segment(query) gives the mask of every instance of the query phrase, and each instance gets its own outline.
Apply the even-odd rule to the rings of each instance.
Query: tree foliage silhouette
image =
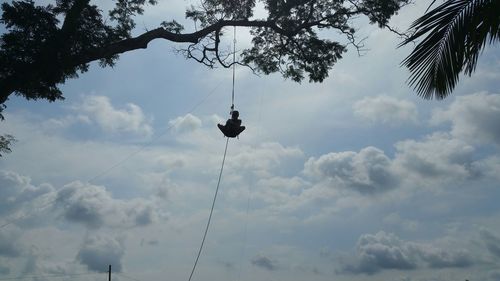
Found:
[[[461,71],[470,76],[475,70],[479,55],[487,43],[491,44],[500,40],[500,0],[448,0],[415,21],[411,27],[415,30],[414,34],[405,40],[401,45],[405,45],[418,39],[423,38],[408,57],[403,61],[403,65],[407,66],[411,73],[409,80],[410,85],[413,85],[419,95],[426,99],[443,99],[451,93],[458,82]]]
[[[113,66],[122,53],[147,48],[149,42],[155,39],[163,39],[184,44],[181,50],[185,57],[211,67],[218,65],[225,67],[232,66],[226,60],[228,53],[223,51],[220,45],[226,27],[238,26],[249,28],[252,38],[252,46],[242,51],[238,63],[251,67],[254,71],[266,74],[280,72],[284,77],[300,82],[307,76],[309,81],[321,82],[328,76],[328,72],[347,49],[348,45],[359,48],[352,19],[361,15],[367,16],[371,23],[386,27],[390,17],[412,0],[259,0],[267,12],[266,18],[253,17],[257,6],[256,0],[202,0],[200,6],[191,6],[186,10],[185,17],[195,22],[197,29],[185,32],[183,26],[174,20],[163,21],[158,27],[134,37],[135,18],[143,13],[146,5],[156,5],[158,0],[113,0],[114,6],[107,11],[88,0],[55,0],[49,5],[37,5],[34,0],[15,0],[1,4],[2,14],[0,21],[6,31],[0,36],[0,119],[5,118],[2,114],[10,95],[18,95],[30,100],[44,99],[52,102],[64,98],[59,86],[70,78],[77,78],[79,74],[88,71],[90,62],[98,61],[101,67]],[[1,152],[8,152],[12,141],[9,135],[3,135],[0,145]],[[331,29],[344,37],[340,43],[324,36]]]
[[[134,17],[143,13],[145,5],[155,5],[158,0],[114,0],[115,5],[110,11],[104,11],[89,0],[56,0],[53,5],[39,6],[32,0],[3,2],[1,22],[7,30],[0,38],[0,103],[2,110],[11,94],[19,95],[29,100],[44,99],[51,101],[63,99],[63,95],[58,86],[70,78],[77,78],[78,74],[88,70],[90,61],[98,61],[102,67],[113,66],[121,53],[147,48],[149,42],[155,39],[163,39],[184,44],[182,51],[187,59],[193,59],[210,67],[217,65],[230,66],[226,61],[227,53],[221,52],[220,43],[226,26],[239,26],[251,28],[252,46],[242,52],[238,63],[246,65],[263,74],[279,72],[285,77],[300,82],[307,76],[310,81],[321,82],[328,76],[328,72],[346,50],[349,44],[359,47],[355,38],[355,28],[352,24],[352,19],[361,15],[367,16],[371,22],[384,28],[391,16],[411,0],[260,0],[267,12],[266,18],[257,18],[253,16],[256,6],[256,0],[203,0],[198,7],[192,6],[187,9],[185,17],[196,22],[197,30],[184,33],[184,27],[175,20],[164,21],[156,28],[134,37],[132,33],[135,27]],[[323,30],[334,30],[344,36],[342,43],[325,37]]]
[[[11,147],[10,149],[11,144],[15,142],[17,140],[11,135],[7,135],[0,136],[0,157],[1,157],[6,153],[10,153],[11,151]]]

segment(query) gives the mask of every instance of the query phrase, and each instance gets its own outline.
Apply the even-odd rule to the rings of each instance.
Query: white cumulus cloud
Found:
[[[445,122],[451,122],[452,126],[452,133],[455,137],[460,138],[473,143],[494,143],[500,146],[500,94],[478,93],[459,97],[446,109],[434,112],[431,122],[435,124],[439,124]]]
[[[122,109],[118,109],[113,106],[109,98],[104,96],[97,96],[93,95],[84,98],[82,104],[74,107],[76,111],[85,116],[88,120],[92,121],[105,131],[111,133],[130,133],[135,135],[148,136],[152,135],[153,129],[150,124],[150,120],[145,116],[141,108],[133,103],[129,103]]]
[[[374,122],[378,122],[386,124],[399,124],[407,122],[417,123],[418,112],[416,106],[411,102],[397,99],[387,96],[378,96],[376,97],[367,97],[356,102],[353,107],[354,114],[364,119]]]
[[[408,174],[413,175],[422,180],[428,179],[431,180],[450,180],[465,179],[474,177],[476,173],[473,167],[474,160],[473,157],[475,151],[474,147],[459,139],[454,138],[450,135],[446,133],[436,133],[427,136],[422,140],[407,140],[399,142],[395,145],[397,151],[395,160],[395,164],[401,171],[401,173],[408,172]]]
[[[200,128],[202,125],[202,121],[197,117],[189,113],[184,116],[180,116],[174,119],[169,121],[169,125],[177,132],[190,132]]]
[[[31,178],[26,176],[21,175],[11,171],[0,170],[0,216],[6,216],[16,211],[21,210],[23,206],[25,212],[29,208],[33,208],[33,206],[28,207],[24,205],[34,205],[34,201],[45,195],[51,194],[54,190],[52,186],[48,184],[42,184],[38,186],[31,184]]]
[[[420,268],[463,268],[468,267],[474,264],[474,260],[470,254],[465,250],[460,248],[446,249],[441,248],[437,245],[429,243],[419,243],[403,240],[391,233],[387,233],[383,231],[380,231],[375,234],[363,234],[358,240],[356,250],[354,257],[341,259],[341,267],[340,272],[354,274],[374,274],[384,270],[414,270]]]

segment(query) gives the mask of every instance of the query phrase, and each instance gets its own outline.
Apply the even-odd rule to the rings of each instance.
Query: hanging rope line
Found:
[[[211,221],[216,201],[221,180],[225,162],[228,147],[229,137],[227,137],[222,163],[215,192],[209,216],[205,230],[203,236],[194,264],[189,277],[188,281],[191,281],[201,255]],[[231,105],[231,115],[234,109],[235,84],[235,69],[236,61],[235,57],[236,49],[236,26],[233,26],[233,54],[232,77],[232,82]]]
[[[233,56],[232,75],[232,99],[231,112],[234,108],[234,101],[235,83],[235,68],[236,64],[235,60],[236,48],[236,26],[233,26]]]
[[[191,281],[193,275],[199,260],[204,244],[209,228],[211,221],[216,200],[222,176],[224,166],[226,157],[229,139],[230,138],[227,138],[221,167],[218,179],[217,186],[215,191],[209,216],[207,223],[202,240],[196,259],[189,277],[188,281]]]

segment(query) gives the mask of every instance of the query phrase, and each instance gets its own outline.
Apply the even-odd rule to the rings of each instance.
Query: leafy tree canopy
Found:
[[[134,37],[130,34],[135,28],[134,18],[143,13],[145,5],[155,5],[158,0],[114,0],[114,7],[108,11],[104,11],[89,0],[56,0],[51,5],[41,6],[30,0],[2,3],[2,15],[0,22],[7,30],[0,38],[0,112],[9,96],[15,94],[30,99],[45,99],[52,101],[64,98],[58,86],[70,78],[77,78],[78,74],[88,70],[90,61],[98,61],[102,67],[111,66],[117,61],[119,54],[137,49],[146,48],[149,42],[155,39],[163,39],[184,44],[183,52],[187,58],[192,59],[211,67],[216,65],[229,66],[225,59],[228,55],[220,51],[219,46],[224,27],[241,26],[250,28],[253,46],[242,51],[239,62],[265,74],[280,72],[284,77],[301,82],[305,77],[314,82],[321,82],[328,76],[328,72],[345,51],[349,44],[356,46],[355,29],[351,19],[365,15],[370,22],[381,27],[387,26],[388,20],[404,5],[408,4],[411,0],[258,0],[204,0],[198,7],[192,6],[186,10],[185,17],[196,22],[197,30],[187,31],[175,20],[163,21],[157,28]],[[323,36],[322,30],[335,30],[346,39],[339,42]],[[257,4],[264,6],[267,12],[266,18],[255,18],[254,13]]]
[[[411,73],[409,81],[414,87],[419,95],[427,99],[435,98],[442,99],[448,96],[453,90],[459,79],[459,75],[462,71],[469,76],[474,72],[481,52],[487,43],[491,44],[500,42],[500,0],[447,0],[415,21],[411,27],[415,32],[400,45],[404,45],[416,40],[421,39],[409,56],[403,61],[403,65],[407,66]]]
[[[8,135],[8,134],[6,135],[1,135],[0,138],[0,157],[2,157],[2,154],[9,153],[11,152],[11,148],[10,147],[16,140],[12,135]]]

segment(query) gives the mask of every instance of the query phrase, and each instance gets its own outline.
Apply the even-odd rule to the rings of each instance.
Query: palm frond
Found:
[[[414,41],[419,38],[425,36],[417,45],[410,55],[401,63],[411,71],[408,82],[416,90],[418,95],[426,99],[443,99],[451,93],[459,80],[459,75],[464,69],[466,74],[470,75],[474,72],[479,54],[488,41],[492,43],[500,39],[500,0],[448,0],[415,21],[410,28],[415,30],[413,35],[399,45],[402,46]]]

